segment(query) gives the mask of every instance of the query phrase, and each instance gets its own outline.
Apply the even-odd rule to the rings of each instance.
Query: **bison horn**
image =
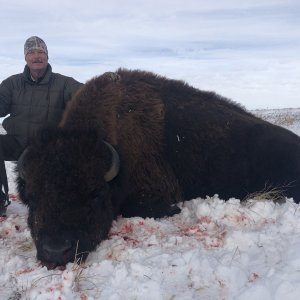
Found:
[[[105,181],[108,182],[115,178],[118,174],[120,166],[120,161],[119,156],[117,152],[112,145],[104,141],[104,142],[108,147],[112,154],[112,163],[110,168],[106,174],[104,176]]]

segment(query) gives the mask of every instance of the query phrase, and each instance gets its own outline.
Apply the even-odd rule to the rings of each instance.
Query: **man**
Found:
[[[2,173],[0,170],[0,215],[5,215],[6,207],[9,203],[8,196],[6,175],[4,161],[13,161],[17,160],[27,145],[30,138],[35,135],[38,129],[45,123],[59,123],[67,103],[82,84],[72,78],[53,72],[48,60],[48,51],[45,42],[40,38],[36,36],[32,36],[26,40],[24,47],[24,52],[26,64],[23,73],[14,75],[2,81],[0,85],[0,117],[4,117],[9,114],[2,124],[7,133],[6,135],[0,135],[0,164],[2,164]]]

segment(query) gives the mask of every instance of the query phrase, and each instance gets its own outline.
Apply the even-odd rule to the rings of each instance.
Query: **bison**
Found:
[[[225,200],[231,197],[243,199],[248,193],[262,190],[267,185],[278,187],[285,186],[285,195],[300,203],[300,138],[291,132],[260,119],[233,102],[214,93],[196,89],[181,81],[171,80],[146,71],[118,69],[115,73],[106,73],[87,82],[69,104],[58,127],[45,127],[31,143],[23,158],[18,179],[18,190],[22,200],[29,208],[28,223],[37,251],[37,258],[47,265],[53,267],[74,261],[76,254],[85,259],[108,235],[113,221],[117,216],[130,217],[137,216],[159,218],[181,212],[176,203],[197,197],[217,194]]]

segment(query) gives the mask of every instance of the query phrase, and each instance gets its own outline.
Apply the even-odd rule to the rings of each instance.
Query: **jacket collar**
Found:
[[[31,84],[41,84],[39,85],[47,84],[49,83],[52,72],[52,68],[49,62],[45,73],[44,76],[37,81],[33,81],[31,77],[29,66],[25,65],[23,73],[23,77],[25,81]]]

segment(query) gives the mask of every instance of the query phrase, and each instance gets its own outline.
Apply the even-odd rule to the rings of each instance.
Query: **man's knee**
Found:
[[[0,151],[2,152],[2,156],[5,161],[16,161],[21,154],[23,150],[23,149],[15,137],[8,135],[0,135]]]

